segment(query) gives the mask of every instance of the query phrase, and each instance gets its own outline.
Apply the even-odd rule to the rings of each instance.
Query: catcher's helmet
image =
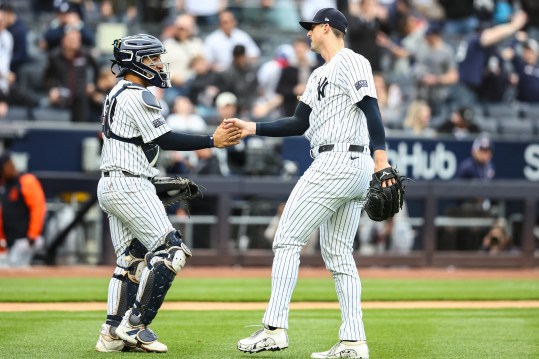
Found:
[[[160,71],[143,63],[143,58],[164,54],[166,50],[160,40],[153,36],[145,34],[136,34],[138,35],[127,36],[114,40],[113,45],[114,60],[110,60],[122,69],[116,76],[124,76],[127,71],[131,72],[147,80],[151,85],[163,88],[171,88],[170,75],[168,68],[168,63],[160,62],[165,66]]]

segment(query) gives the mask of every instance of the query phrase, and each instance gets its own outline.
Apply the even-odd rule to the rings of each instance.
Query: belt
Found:
[[[322,145],[318,147],[318,153],[327,152],[327,151],[331,151],[334,149],[335,145],[333,144],[330,144],[326,145]],[[348,150],[346,151],[353,152],[363,152],[365,148],[364,146],[360,145],[349,145]]]
[[[141,178],[149,180],[151,180],[151,177],[149,177],[142,175],[136,175],[131,173],[127,171],[104,171],[103,173],[103,177],[113,177],[115,176],[111,174],[114,172],[118,173],[122,173],[124,177],[132,177]]]
[[[315,158],[319,154],[323,152],[331,151],[342,152],[353,152],[368,153],[368,147],[361,145],[339,143],[337,144],[332,144],[322,145],[315,147],[311,148],[310,152],[311,158]]]

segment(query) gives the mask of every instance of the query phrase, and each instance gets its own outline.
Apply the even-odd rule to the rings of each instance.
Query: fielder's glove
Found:
[[[391,167],[386,168],[374,173],[366,196],[366,202],[364,208],[370,218],[375,221],[382,221],[392,217],[399,212],[403,205],[404,195],[405,192],[403,182],[406,178],[405,176],[401,176],[395,168]],[[395,178],[395,183],[387,187],[382,187],[381,184],[384,180]]]
[[[178,202],[191,200],[201,194],[199,186],[191,180],[180,176],[175,176],[173,177],[153,177],[152,182],[156,189],[156,192],[163,204],[166,207]]]

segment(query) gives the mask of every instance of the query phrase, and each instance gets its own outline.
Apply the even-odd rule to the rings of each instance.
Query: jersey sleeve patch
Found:
[[[358,90],[363,87],[368,87],[368,83],[367,80],[360,80],[356,82],[354,86],[355,86],[356,90]]]
[[[142,91],[142,98],[144,105],[145,105],[150,108],[157,110],[161,110],[162,108],[157,98],[150,91],[146,90]]]
[[[165,124],[166,122],[166,120],[162,117],[157,119],[156,119],[152,121],[153,126],[156,128],[157,128]]]

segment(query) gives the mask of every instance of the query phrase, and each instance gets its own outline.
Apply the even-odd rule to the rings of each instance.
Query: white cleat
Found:
[[[116,330],[118,337],[124,340],[128,345],[135,346],[147,352],[153,352],[164,353],[168,351],[168,347],[164,344],[157,341],[157,335],[150,329],[140,322],[140,318],[132,313],[131,309],[125,313],[121,323]]]
[[[329,350],[324,352],[318,352],[312,353],[311,358],[344,358],[369,359],[369,352],[367,344],[365,341],[350,342],[348,341],[341,341],[336,344]]]
[[[98,352],[128,352],[132,351],[134,352],[143,350],[133,345],[127,344],[121,339],[117,336],[115,332],[115,328],[107,324],[103,324],[98,340],[95,347]]]
[[[288,348],[288,337],[285,329],[279,328],[272,330],[265,327],[253,333],[250,337],[242,339],[238,341],[237,348],[241,351],[249,353],[254,353],[266,350],[271,351],[275,351]]]

